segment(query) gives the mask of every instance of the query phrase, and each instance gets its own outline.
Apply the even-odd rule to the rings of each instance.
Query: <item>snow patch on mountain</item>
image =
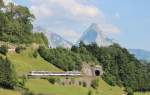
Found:
[[[108,46],[112,44],[113,44],[113,40],[106,37],[104,33],[100,28],[98,25],[99,24],[94,24],[96,23],[93,24],[84,32],[79,41],[81,41],[85,43],[86,44],[96,43],[97,45],[101,47],[101,46],[106,47],[104,46]]]
[[[49,47],[54,48],[60,47],[67,48],[71,48],[72,47],[72,43],[64,39],[64,38],[57,34],[52,32],[46,32],[46,35],[48,39],[49,43]]]

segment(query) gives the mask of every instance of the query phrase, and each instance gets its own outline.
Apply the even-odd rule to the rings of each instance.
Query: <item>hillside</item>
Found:
[[[150,93],[146,92],[148,93],[134,93],[134,95],[150,95]]]
[[[8,52],[7,56],[10,60],[14,66],[15,70],[17,74],[17,75],[22,76],[23,74],[27,74],[29,71],[36,70],[41,70],[54,71],[54,72],[58,71],[62,71],[53,65],[49,63],[42,58],[38,55],[38,57],[36,58],[33,57],[33,54],[36,49],[35,49],[32,47],[27,47],[26,50],[24,50],[19,54],[15,52]],[[64,86],[60,84],[54,85],[50,84],[47,80],[41,79],[28,79],[26,84],[26,88],[27,88],[34,93],[39,93],[57,95],[87,95],[87,94],[91,88],[84,87],[80,86],[76,86],[70,85]],[[100,83],[100,85],[98,89],[98,94],[110,95],[122,95],[123,91],[122,89],[116,86],[114,87],[110,86],[105,82],[101,79],[99,85]],[[16,91],[8,90],[1,89],[0,95],[20,95],[20,93]],[[93,90],[94,93],[97,93],[95,92],[97,91]]]
[[[0,88],[0,95],[22,95],[17,91],[10,90],[2,89]]]
[[[26,87],[29,88],[32,92],[37,93],[41,93],[53,95],[87,95],[89,90],[92,89],[95,94],[97,92],[94,89],[90,88],[89,88],[78,86],[69,85],[65,86],[61,85],[56,85],[58,84],[54,85],[50,84],[47,80],[39,79],[31,79],[27,81]],[[99,85],[100,83],[100,85],[97,91],[98,95],[122,95],[124,93],[121,88],[120,88],[116,86],[113,87],[108,85],[108,84],[101,79],[100,80]]]
[[[54,71],[62,71],[51,64],[49,63],[39,56],[36,58],[33,57],[33,52],[36,50],[30,47],[28,47],[28,48],[19,54],[15,52],[9,52],[7,55],[10,60],[14,66],[17,74],[20,75],[26,74],[31,71],[37,70],[41,71],[39,70]]]

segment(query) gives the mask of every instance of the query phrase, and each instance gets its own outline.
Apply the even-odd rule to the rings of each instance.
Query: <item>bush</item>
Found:
[[[16,53],[22,53],[20,52],[26,49],[27,48],[20,46],[15,49]]]
[[[94,79],[91,83],[91,87],[94,87],[92,88],[97,89],[99,85],[99,79],[98,78]]]
[[[49,79],[48,77],[48,81],[52,84],[55,84],[57,80],[56,78],[51,77]]]
[[[89,90],[88,93],[88,95],[93,95],[93,91],[91,90]]]
[[[25,86],[26,80],[27,82],[27,77],[25,76],[24,76],[20,77],[20,79],[18,81],[18,86],[22,88],[26,87]]]
[[[8,47],[4,45],[3,44],[0,48],[0,53],[6,55],[8,51]]]
[[[83,81],[83,87],[86,87],[87,85],[85,81]]]
[[[126,88],[127,95],[133,95],[133,90],[132,89],[128,87],[129,88]]]
[[[113,86],[115,86],[116,80],[115,82],[115,77],[107,73],[103,73],[105,74],[101,77],[110,85]],[[120,83],[119,85],[121,85]]]
[[[82,84],[82,82],[80,80],[79,83],[80,87]]]
[[[38,52],[36,51],[34,51],[33,56],[35,58],[37,58],[38,54]]]
[[[22,95],[34,95],[33,92],[29,91],[29,89],[25,89],[27,88],[23,89],[22,89],[21,93],[22,91]]]
[[[16,87],[16,75],[14,71],[14,69],[10,61],[6,58],[5,59],[1,57],[0,58],[0,87],[6,88],[9,89],[13,89],[14,87],[15,85]]]

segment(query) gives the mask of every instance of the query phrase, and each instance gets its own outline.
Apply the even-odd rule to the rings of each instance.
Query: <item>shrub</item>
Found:
[[[33,92],[32,92],[27,89],[22,89],[22,95],[34,95]]]
[[[35,58],[37,58],[38,54],[38,52],[36,51],[34,51],[33,56]]]
[[[97,89],[99,85],[99,79],[98,78],[94,79],[91,83],[91,87],[94,87],[92,88]]]
[[[93,91],[91,90],[89,90],[88,93],[88,95],[93,95]]]
[[[5,59],[1,57],[0,58],[0,87],[6,88],[9,89],[13,89],[14,87],[15,85],[16,87],[16,83],[17,79],[16,81],[16,75],[14,71],[14,69],[10,61],[6,58]]]
[[[16,53],[22,53],[20,52],[26,49],[27,48],[20,46],[15,49]]]
[[[8,47],[4,45],[3,44],[0,48],[0,53],[6,55],[8,51]]]
[[[133,95],[133,90],[132,89],[128,87],[129,88],[126,88],[127,95]]]
[[[80,87],[82,84],[82,82],[80,80],[79,83]]]
[[[57,79],[53,77],[49,77],[48,80],[51,84],[55,84],[57,80]]]
[[[18,81],[18,86],[22,88],[26,87],[25,86],[26,80],[27,82],[27,77],[25,76],[24,76],[20,77],[20,79]]]
[[[114,86],[116,85],[115,77],[107,73],[104,73],[104,75],[102,77],[109,85]],[[118,84],[121,85],[120,83],[122,82],[118,81]]]
[[[85,81],[83,81],[83,87],[86,87],[87,85]]]

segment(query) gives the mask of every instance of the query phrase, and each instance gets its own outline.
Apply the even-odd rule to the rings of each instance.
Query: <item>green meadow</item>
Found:
[[[150,92],[140,93],[141,92],[137,92],[133,94],[136,95],[150,95]]]
[[[90,89],[91,91],[92,89],[93,93],[97,93],[97,95],[122,95],[124,93],[121,88],[120,88],[116,86],[114,87],[110,86],[107,84],[101,79],[99,85],[100,83],[100,85],[97,91],[91,88],[89,88],[78,86],[69,85],[65,86],[56,84],[55,85],[51,84],[46,80],[42,79],[31,79],[26,83],[26,87],[30,89],[29,90],[33,92],[34,93],[41,93],[53,95],[87,95]]]
[[[39,70],[52,71],[58,72],[56,71],[63,71],[59,69],[53,65],[49,63],[42,58],[38,55],[37,58],[34,58],[33,56],[33,52],[36,50],[30,47],[28,48],[19,54],[15,52],[9,52],[7,55],[8,59],[11,61],[14,66],[16,72],[18,76],[26,74],[31,71],[37,70],[41,71]]]
[[[17,91],[9,90],[0,88],[0,95],[22,95]]]

